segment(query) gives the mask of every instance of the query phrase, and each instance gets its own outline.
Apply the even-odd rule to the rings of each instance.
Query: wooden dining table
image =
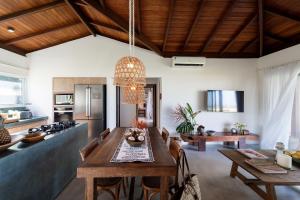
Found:
[[[110,162],[120,142],[121,142],[126,129],[124,128],[115,128],[104,141],[99,144],[87,158],[77,169],[77,178],[85,178],[86,182],[86,200],[92,200],[96,199],[94,184],[94,179],[98,177],[127,177],[150,176],[157,176],[161,177],[160,194],[160,200],[168,200],[168,194],[169,176],[175,176],[177,169],[176,164],[170,154],[167,146],[164,142],[157,128],[148,128],[154,158],[154,162],[123,162],[125,163]]]

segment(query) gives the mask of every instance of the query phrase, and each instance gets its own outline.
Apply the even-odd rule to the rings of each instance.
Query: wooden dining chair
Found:
[[[168,130],[165,128],[163,128],[162,131],[162,137],[165,142],[166,143],[167,143],[169,136],[170,135]]]
[[[96,187],[96,193],[98,197],[99,192],[104,191],[108,192],[113,198],[115,200],[119,200],[121,184],[122,184],[123,178],[119,177],[113,177],[109,178],[96,178],[94,181],[94,187]],[[82,161],[85,161],[88,156],[99,144],[98,142],[98,138],[94,138],[91,142],[88,143],[85,147],[80,150],[80,153]],[[124,190],[124,195],[127,196],[125,188],[123,188]]]
[[[100,141],[102,141],[109,135],[110,131],[110,130],[108,127],[107,129],[100,133],[99,137]]]
[[[160,192],[160,177],[142,177],[142,185],[144,197],[144,200],[151,200],[154,196]],[[182,150],[180,146],[176,140],[172,140],[171,142],[170,140],[169,151],[170,153],[176,162],[177,166],[177,170],[176,175],[175,177],[170,177],[169,182],[169,191],[174,188],[177,189],[178,187],[178,179],[179,163],[181,158],[181,154]]]

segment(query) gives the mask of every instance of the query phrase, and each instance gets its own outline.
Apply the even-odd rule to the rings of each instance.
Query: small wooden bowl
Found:
[[[29,137],[24,136],[26,137],[22,139],[22,142],[27,143],[35,143],[40,141],[43,140],[46,135],[46,133],[39,133],[37,136]]]
[[[128,144],[133,147],[139,147],[145,142],[143,141],[132,141],[128,139],[126,139]]]

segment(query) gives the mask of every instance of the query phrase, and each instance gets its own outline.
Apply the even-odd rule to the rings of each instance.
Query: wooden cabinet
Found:
[[[69,78],[57,77],[58,78],[53,78],[53,92],[56,93],[74,93],[74,80],[73,78]]]
[[[39,126],[43,125],[47,124],[47,120],[40,120],[42,121],[37,121],[29,123],[18,125],[11,127],[12,128],[7,128],[7,130],[8,130],[10,134],[26,130],[30,129],[31,128],[41,127]]]
[[[74,93],[74,85],[77,84],[106,84],[106,78],[102,77],[54,77],[53,80],[53,92],[54,94],[61,93]]]

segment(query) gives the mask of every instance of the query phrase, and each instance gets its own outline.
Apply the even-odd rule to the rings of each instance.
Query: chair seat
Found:
[[[99,186],[103,186],[101,187],[108,186],[112,186],[117,184],[122,181],[122,178],[120,177],[113,177],[109,178],[96,178],[96,185]]]
[[[144,186],[150,188],[160,189],[160,177],[143,177],[142,180]],[[170,177],[169,180],[169,187],[173,186],[175,183],[175,179],[174,177]]]

